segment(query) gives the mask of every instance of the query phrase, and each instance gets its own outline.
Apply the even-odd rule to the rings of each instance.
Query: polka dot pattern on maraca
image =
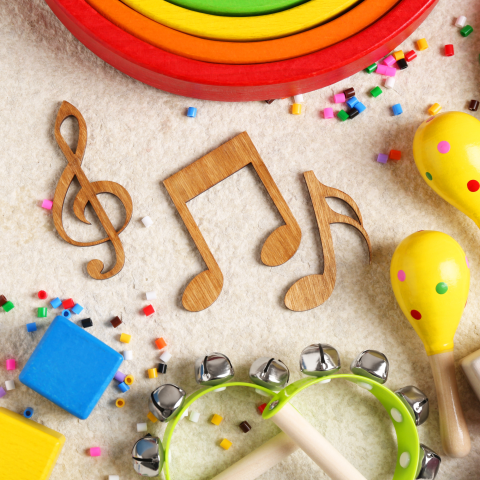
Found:
[[[440,141],[437,146],[438,151],[442,154],[445,154],[449,152],[451,147],[449,142],[444,140],[445,141]]]
[[[444,282],[439,282],[436,286],[436,292],[439,294],[445,294],[448,290],[448,285]]]
[[[420,320],[422,317],[421,313],[419,311],[415,310],[411,310],[410,315],[416,320]]]
[[[470,192],[476,192],[478,191],[480,187],[480,183],[476,180],[471,180],[467,183],[467,187]]]
[[[469,262],[467,256],[465,256],[465,259],[467,267],[468,268],[470,269]]]
[[[406,275],[404,271],[403,270],[399,270],[397,274],[397,276],[399,280],[399,281],[404,282],[406,278]]]
[[[431,173],[427,172],[426,171],[426,176],[428,180],[432,180],[433,177],[432,177]]]

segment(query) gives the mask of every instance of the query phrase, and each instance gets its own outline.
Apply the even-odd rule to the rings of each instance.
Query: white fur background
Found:
[[[353,358],[363,349],[377,349],[389,356],[391,371],[387,386],[394,389],[413,383],[428,394],[431,404],[430,420],[419,429],[420,440],[442,455],[436,392],[423,345],[400,311],[390,286],[389,265],[394,249],[403,238],[420,229],[436,229],[452,235],[466,251],[472,267],[471,294],[455,339],[456,361],[480,348],[478,313],[480,306],[480,235],[474,223],[435,194],[419,176],[411,155],[414,130],[427,116],[427,108],[437,101],[446,110],[466,111],[469,100],[479,98],[480,13],[477,0],[442,0],[424,24],[400,48],[412,50],[415,40],[426,36],[430,47],[397,76],[397,89],[375,99],[367,94],[383,78],[362,72],[336,85],[306,95],[303,115],[290,115],[291,98],[268,105],[262,102],[232,104],[192,100],[155,90],[120,73],[93,55],[64,28],[42,0],[0,1],[0,193],[0,292],[16,304],[12,313],[0,313],[0,382],[16,379],[55,313],[50,309],[48,319],[36,319],[36,309],[47,304],[35,295],[42,288],[52,297],[75,298],[95,324],[89,331],[120,352],[125,349],[118,339],[121,332],[131,333],[134,359],[120,368],[136,377],[123,409],[113,406],[120,393],[113,382],[88,420],[81,422],[17,382],[17,388],[0,400],[0,405],[22,413],[27,405],[35,409],[34,419],[66,435],[67,441],[51,478],[55,480],[103,480],[116,473],[122,480],[138,478],[131,467],[130,450],[137,438],[136,423],[146,421],[148,394],[162,382],[176,382],[190,393],[196,388],[193,376],[194,358],[215,350],[229,355],[237,370],[236,380],[247,380],[249,364],[259,356],[278,356],[290,367],[293,381],[301,377],[297,361],[302,348],[313,342],[332,343],[341,353],[344,373]],[[188,282],[205,267],[161,181],[246,129],[302,228],[302,243],[296,255],[282,267],[268,268],[260,262],[260,248],[268,235],[282,220],[252,168],[245,168],[188,204],[224,274],[226,284],[218,300],[204,312],[190,313],[182,308],[181,295]],[[53,138],[54,121],[62,100],[68,100],[84,114],[90,134],[83,167],[90,180],[112,180],[128,188],[134,203],[133,221],[121,236],[126,254],[126,266],[114,279],[95,281],[86,274],[86,265],[92,258],[113,262],[111,247],[77,248],[62,241],[55,231],[51,214],[38,206],[42,199],[51,198],[66,161]],[[197,425],[183,419],[174,438],[173,479],[208,479],[278,432],[274,425],[262,422],[255,409],[263,399],[239,389],[230,389],[195,404],[202,417]],[[374,398],[350,385],[336,382],[301,394],[294,405],[371,480],[392,479],[397,447],[390,420]],[[338,273],[335,291],[325,304],[307,313],[293,313],[284,307],[283,296],[294,282],[307,274],[320,273],[323,263],[315,217],[302,174],[311,169],[322,183],[346,191],[358,204],[373,245],[373,263],[368,265],[366,246],[355,230],[345,225],[332,225]],[[443,459],[439,480],[469,480],[480,476],[480,405],[458,367],[457,381],[472,440],[472,453],[463,460]],[[368,110],[353,121],[324,120],[319,112],[331,104],[331,95],[353,85]],[[327,478],[303,452],[298,452],[261,477],[270,480]],[[145,372],[159,361],[153,340],[163,335],[173,356],[163,379],[149,381]],[[102,233],[90,211],[93,226],[80,225],[71,215],[71,195],[65,209],[65,224],[72,237],[87,241]],[[464,14],[476,31],[465,40],[453,25],[455,17]],[[148,319],[142,313],[146,291],[157,291],[156,314]],[[374,159],[394,148],[402,151],[402,161],[381,166]],[[122,211],[115,199],[101,198],[112,219],[121,225]],[[4,359],[16,357],[19,369],[7,373]],[[457,54],[449,59],[442,54],[445,43],[453,43]],[[213,412],[225,416],[220,428],[208,423]],[[26,334],[25,324],[36,320],[40,330],[35,335]],[[86,453],[91,446],[101,446],[103,456],[93,459]],[[115,331],[108,321],[117,314],[123,318],[124,324]],[[391,116],[391,105],[401,103],[405,113],[399,117]],[[217,446],[224,436],[234,443],[227,453]],[[244,435],[236,425],[247,419],[253,430]],[[199,108],[196,120],[184,116],[188,106]],[[146,230],[140,220],[148,214],[155,224]],[[64,136],[72,138],[72,123],[63,128]],[[148,430],[161,435],[162,426],[157,423]],[[342,203],[331,201],[333,208],[346,212]]]

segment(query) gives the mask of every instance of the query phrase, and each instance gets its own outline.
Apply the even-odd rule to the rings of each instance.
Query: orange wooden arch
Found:
[[[278,39],[253,42],[230,42],[204,39],[183,33],[157,23],[131,9],[118,0],[86,0],[94,9],[111,22],[132,35],[152,45],[174,54],[188,58],[205,62],[227,64],[255,64],[266,63],[290,59],[309,54],[330,46],[354,35],[372,24],[389,11],[400,0],[365,0],[356,7],[334,20],[326,24],[298,34]]]

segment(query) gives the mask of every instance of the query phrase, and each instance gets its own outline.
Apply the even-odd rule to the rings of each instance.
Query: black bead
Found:
[[[247,421],[243,421],[239,426],[244,433],[248,433],[251,429],[251,427]]]
[[[264,101],[268,104],[272,104],[275,100],[276,99],[272,99]]]
[[[469,110],[473,111],[477,111],[479,107],[479,101],[475,100],[471,100],[469,107]]]
[[[165,374],[167,370],[167,364],[160,362],[157,368],[158,373],[163,374]]]
[[[81,320],[82,327],[85,329],[93,326],[93,323],[91,319],[90,318],[86,318],[86,319]]]
[[[352,119],[356,117],[360,113],[354,106],[352,109],[347,112],[349,116],[350,119]]]
[[[397,64],[401,71],[407,68],[408,66],[408,64],[405,58],[404,58],[397,60]]]
[[[353,87],[351,88],[349,88],[344,91],[345,97],[347,99],[349,99],[355,96],[355,91]]]

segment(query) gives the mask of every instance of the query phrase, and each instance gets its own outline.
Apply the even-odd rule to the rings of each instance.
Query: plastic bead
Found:
[[[386,75],[387,70],[389,67],[385,65],[381,65],[380,63],[377,68],[376,73],[383,75]]]
[[[270,100],[266,100],[264,101],[268,104],[272,104],[275,100],[276,99],[268,99]]]
[[[120,383],[124,382],[127,375],[119,371],[117,371],[114,377],[114,379]]]
[[[117,328],[121,323],[122,325],[122,320],[117,316],[110,321],[110,322],[114,328]]]
[[[296,103],[292,105],[292,114],[296,115],[300,115],[302,111],[302,104],[298,103]]]
[[[211,423],[215,425],[219,426],[223,419],[224,418],[217,414],[214,414],[211,419]]]
[[[199,419],[200,415],[200,413],[193,411],[192,411],[189,416],[189,420],[194,423],[197,423]]]
[[[466,25],[466,21],[467,21],[466,17],[462,15],[463,16],[458,17],[455,24],[456,27],[462,28]]]
[[[148,216],[142,218],[142,222],[146,228],[147,228],[154,224],[153,223],[152,219]]]
[[[148,377],[151,379],[156,378],[158,377],[157,370],[156,368],[151,368],[153,369],[148,369]]]
[[[461,29],[460,32],[463,37],[467,37],[468,36],[473,32],[473,28],[469,25],[467,25]]]
[[[132,376],[131,374],[126,376],[124,382],[129,386],[133,384],[134,380],[133,374]]]
[[[154,314],[155,312],[155,310],[153,306],[151,305],[149,305],[145,307],[144,306],[143,311],[146,316],[150,316]]]
[[[343,103],[346,101],[345,94],[343,92],[334,95],[334,103]]]
[[[412,50],[411,51],[406,53],[405,56],[405,60],[406,58],[407,62],[410,62],[417,57],[416,51]]]
[[[47,317],[47,308],[45,307],[41,307],[37,309],[37,317],[39,318],[43,318]]]
[[[160,360],[166,364],[167,364],[170,359],[171,359],[172,355],[170,353],[166,352],[165,352],[160,355]]]
[[[349,117],[348,113],[346,112],[342,109],[337,113],[337,117],[342,121],[344,121],[348,119]]]
[[[37,331],[37,327],[35,322],[33,322],[26,325],[27,331],[27,332],[31,333]]]
[[[448,44],[446,45],[445,46],[445,56],[449,57],[454,55],[454,46],[452,44]]]
[[[54,308],[59,308],[62,304],[62,303],[61,299],[57,297],[58,298],[53,299],[50,303],[53,309]]]
[[[261,405],[258,408],[258,409],[260,413],[260,414],[264,414],[263,413],[267,405],[267,403],[265,403]]]
[[[49,210],[51,210],[53,206],[53,202],[51,200],[45,199],[42,202],[42,208]]]
[[[123,332],[120,336],[120,342],[125,343],[130,343],[131,339],[131,335],[124,333]]]
[[[71,313],[69,310],[64,310],[61,312],[61,316],[62,316],[66,319],[70,319],[72,314]]]
[[[393,160],[397,161],[401,159],[401,151],[395,150],[391,149],[393,150],[390,150],[389,157],[392,161]]]
[[[406,70],[404,69],[408,68],[408,63],[405,58],[404,58],[397,61],[397,66],[398,66],[400,70]]]
[[[379,163],[386,164],[388,160],[388,156],[387,154],[379,153],[377,157],[377,162]]]
[[[348,114],[350,119],[354,119],[355,117],[359,115],[360,112],[354,107],[348,111]]]
[[[63,309],[71,309],[75,304],[72,298],[63,301],[62,302]]]
[[[162,363],[159,363],[157,368],[157,372],[161,374],[165,374],[167,370],[167,365],[165,363],[161,362]]]
[[[90,448],[90,456],[92,457],[96,457],[101,456],[101,448],[99,447],[94,447]]]
[[[6,394],[6,392],[4,388],[2,387],[0,387],[0,398],[4,397]]]
[[[147,430],[147,423],[138,423],[137,426],[137,432],[146,432]]]
[[[473,111],[477,111],[479,106],[479,101],[475,100],[471,100],[470,104],[469,105],[469,110]]]
[[[428,43],[424,37],[423,39],[421,39],[416,42],[417,48],[420,52],[421,51],[428,49]]]
[[[124,360],[132,360],[133,358],[133,352],[130,350],[125,350],[123,353]]]
[[[343,93],[345,94],[345,98],[348,100],[350,98],[354,97],[355,95],[355,91],[353,87],[346,89]]]
[[[43,300],[47,298],[48,296],[48,295],[45,291],[41,290],[40,290],[37,295],[39,299]]]
[[[15,384],[14,380],[9,380],[5,381],[5,386],[7,391],[14,390],[15,388]]]
[[[76,303],[72,309],[72,313],[77,314],[81,313],[84,309],[81,305],[77,304]]]
[[[299,104],[299,103],[303,103],[304,101],[304,99],[303,94],[299,94],[294,96],[294,103]]]
[[[391,77],[395,77],[397,70],[396,68],[392,67],[386,67],[385,75]]]
[[[3,307],[7,302],[7,300],[5,296],[4,295],[0,295],[0,307]]]
[[[147,415],[148,421],[149,419],[152,423],[156,423],[158,420],[150,411]]]
[[[347,100],[346,103],[350,109],[354,107],[357,102],[358,104],[358,99],[354,96]]]
[[[156,345],[159,350],[161,350],[167,346],[167,344],[163,338],[164,337],[161,337],[157,339],[156,338],[155,343]]]
[[[395,52],[394,51],[393,55],[396,61],[401,60],[399,59],[405,58],[405,56],[403,50],[400,50]]]
[[[156,293],[154,292],[146,292],[146,299],[149,300],[154,300],[158,297],[156,297]]]
[[[118,388],[123,392],[121,393],[125,393],[130,390],[130,387],[124,382],[118,384]]]
[[[7,312],[11,311],[14,307],[14,305],[11,301],[7,301],[2,307],[5,312]]]
[[[250,425],[247,421],[243,421],[239,426],[241,430],[245,433],[247,433],[251,430],[251,426]]]
[[[363,103],[359,102],[358,101],[355,105],[355,107],[359,112],[360,113],[364,112],[366,109],[365,105]]]
[[[370,74],[376,71],[378,67],[379,66],[375,63],[365,69],[366,72]]]
[[[182,418],[187,417],[189,413],[189,409],[187,409],[189,408],[185,409],[181,417]]]
[[[125,406],[126,402],[122,399],[117,399],[115,405],[119,408],[123,408]]]
[[[395,57],[393,55],[389,55],[383,60],[384,64],[388,66],[392,66],[396,61]]]
[[[334,114],[333,113],[333,108],[332,108],[329,107],[324,109],[323,114],[324,118],[327,119],[333,118]]]
[[[437,103],[436,103],[432,105],[428,110],[429,115],[433,116],[439,113],[442,109],[442,107]]]
[[[396,104],[392,106],[392,109],[394,116],[397,116],[403,113],[403,108],[402,110],[401,104]]]
[[[29,419],[33,416],[34,412],[34,409],[30,407],[29,407],[24,410],[23,414],[25,418]]]
[[[14,359],[7,359],[6,362],[6,370],[8,371],[12,371],[16,369],[16,360]]]
[[[224,450],[228,450],[232,445],[232,442],[231,442],[227,439],[224,438],[220,443],[220,447],[224,449]]]
[[[396,79],[393,77],[388,77],[385,81],[385,82],[384,86],[389,89],[393,89],[395,84]]]
[[[120,477],[117,475],[109,475],[108,480],[120,480]]]
[[[378,86],[377,86],[370,91],[370,92],[372,96],[376,98],[377,97],[383,93],[382,89]]]
[[[193,107],[189,107],[187,111],[187,117],[194,118],[196,117],[197,113],[197,108]]]
[[[81,320],[82,327],[85,329],[93,326],[93,323],[91,319],[90,318],[86,318],[86,319]]]

